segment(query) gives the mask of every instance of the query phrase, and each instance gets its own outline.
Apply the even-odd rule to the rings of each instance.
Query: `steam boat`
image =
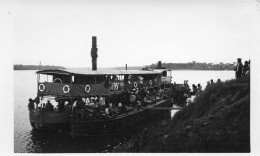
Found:
[[[137,126],[150,121],[155,117],[161,114],[165,114],[169,110],[160,108],[167,108],[172,107],[173,101],[174,86],[171,82],[171,70],[166,70],[161,68],[161,62],[158,63],[158,69],[150,70],[119,70],[97,70],[97,56],[96,37],[92,37],[92,47],[91,51],[92,61],[92,70],[87,71],[79,70],[41,70],[36,72],[37,76],[37,92],[38,104],[37,108],[29,111],[30,122],[33,128],[38,129],[48,128],[63,129],[69,130],[72,137],[88,135],[98,135],[118,133],[124,132]],[[44,104],[49,100],[53,103],[59,102],[58,109],[48,110],[44,109]],[[94,103],[96,97],[101,97],[99,102]]]

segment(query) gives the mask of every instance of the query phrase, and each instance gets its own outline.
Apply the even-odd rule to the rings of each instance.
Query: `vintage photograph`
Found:
[[[252,149],[251,116],[251,75],[252,62],[258,62],[251,57],[254,50],[254,39],[257,34],[255,25],[257,17],[255,12],[260,12],[260,1],[243,0],[237,1],[229,0],[225,1],[159,0],[61,0],[22,0],[13,2],[11,8],[5,12],[12,23],[14,51],[12,68],[13,82],[13,145],[14,153],[195,153],[251,153]]]

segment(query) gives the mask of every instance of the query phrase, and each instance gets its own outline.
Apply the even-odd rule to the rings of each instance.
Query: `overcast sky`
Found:
[[[12,23],[12,32],[14,39],[13,54],[13,64],[37,64],[41,61],[43,65],[59,65],[67,67],[91,67],[91,58],[90,54],[91,46],[91,36],[97,36],[98,54],[98,67],[116,67],[125,65],[132,66],[147,65],[158,61],[175,63],[197,61],[197,62],[218,63],[220,62],[229,63],[236,61],[237,57],[241,57],[243,60],[251,58],[254,51],[254,39],[257,34],[255,24],[259,24],[259,16],[257,16],[258,5],[256,1],[245,0],[243,1],[200,1],[164,1],[158,0],[154,1],[150,0],[120,0],[116,1],[112,0],[84,0],[80,1],[68,0],[34,0],[30,1],[25,0],[21,0],[12,2],[12,6],[7,15]]]

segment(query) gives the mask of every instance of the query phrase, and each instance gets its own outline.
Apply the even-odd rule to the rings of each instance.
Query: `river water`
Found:
[[[72,140],[69,135],[65,133],[52,130],[41,132],[34,131],[31,126],[29,122],[29,118],[27,106],[29,98],[33,98],[36,97],[37,87],[37,77],[35,73],[37,71],[14,71],[14,152],[19,153],[29,153],[33,152],[38,153],[66,153],[73,152],[71,153],[84,152],[111,152],[115,147],[131,138],[131,134],[121,136],[95,137],[90,137],[76,140]],[[218,79],[225,80],[233,79],[235,75],[233,71],[205,71],[183,70],[172,71],[172,81],[175,81],[177,83],[183,83],[184,80],[188,80],[189,85],[196,84],[200,83],[204,89],[206,85],[206,82],[212,79],[215,81]]]

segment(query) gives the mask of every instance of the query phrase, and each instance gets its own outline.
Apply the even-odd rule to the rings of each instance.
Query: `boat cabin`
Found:
[[[140,88],[144,87],[151,88],[161,86],[167,75],[163,76],[163,72],[159,70],[112,70],[87,71],[77,70],[42,70],[36,72],[38,81],[38,96],[56,96],[75,97],[79,96],[79,95],[83,97],[95,95],[105,95],[116,94],[121,92],[125,90],[130,90],[136,88]]]

